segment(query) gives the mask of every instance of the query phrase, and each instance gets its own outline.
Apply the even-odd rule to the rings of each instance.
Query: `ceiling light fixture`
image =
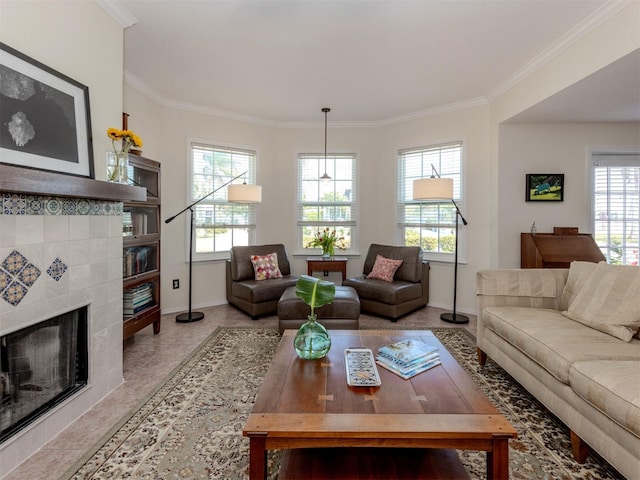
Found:
[[[324,169],[324,174],[319,179],[323,181],[328,181],[332,179],[327,172],[327,113],[330,112],[330,108],[324,107],[326,108],[322,108],[322,112],[323,112],[325,116],[324,131],[324,164],[325,162]]]

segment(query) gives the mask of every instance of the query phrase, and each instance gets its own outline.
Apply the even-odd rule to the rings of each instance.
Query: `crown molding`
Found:
[[[279,121],[264,119],[206,106],[192,104],[167,98],[126,70],[124,76],[124,82],[158,104],[170,108],[237,121],[264,126],[280,128],[318,128],[324,125],[322,121]],[[471,99],[410,113],[377,121],[331,121],[331,128],[367,128],[387,126],[406,122],[411,120],[435,116],[471,108],[487,105],[488,101],[483,96]]]
[[[110,15],[124,28],[130,27],[138,22],[135,16],[118,0],[93,0]]]
[[[584,21],[569,31],[553,44],[526,64],[510,78],[486,96],[490,102],[500,96],[531,75],[540,68],[562,53],[619,12],[637,0],[614,0],[605,4],[594,12]]]

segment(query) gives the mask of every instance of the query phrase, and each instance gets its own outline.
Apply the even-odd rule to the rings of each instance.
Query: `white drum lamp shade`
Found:
[[[413,200],[453,200],[453,178],[439,178],[433,177],[431,178],[427,178],[414,180],[413,185]]]
[[[262,187],[258,185],[246,184],[233,184],[228,186],[227,198],[229,202],[238,203],[261,203],[262,197]]]

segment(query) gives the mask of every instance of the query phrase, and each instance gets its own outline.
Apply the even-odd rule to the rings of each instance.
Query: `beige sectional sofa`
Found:
[[[637,335],[640,322],[640,267],[613,267],[604,263],[573,262],[570,269],[484,270],[477,273],[478,317],[477,342],[480,363],[484,364],[488,355],[569,427],[574,455],[579,463],[584,463],[590,446],[629,480],[640,480],[640,340]]]

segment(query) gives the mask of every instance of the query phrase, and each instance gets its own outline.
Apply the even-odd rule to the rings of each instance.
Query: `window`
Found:
[[[595,241],[605,256],[609,264],[638,265],[639,255],[640,205],[640,153],[592,153],[592,222]]]
[[[455,226],[456,216],[454,204],[449,201],[437,202],[413,201],[413,180],[435,176],[432,165],[442,178],[452,178],[454,182],[454,193],[455,201],[462,210],[461,186],[462,174],[462,142],[446,144],[419,148],[400,150],[398,156],[398,228],[401,243],[408,246],[420,246],[431,259],[446,258],[455,251]]]
[[[354,154],[328,154],[326,160],[326,172],[331,177],[328,181],[319,179],[325,172],[325,160],[324,155],[311,154],[300,154],[298,158],[299,163],[298,174],[298,224],[299,246],[304,251],[316,232],[325,228],[335,229],[338,236],[344,238],[344,244],[347,251],[354,249],[356,244],[356,159]],[[308,249],[309,253],[317,253],[317,249]]]
[[[239,245],[244,246],[255,242],[256,206],[251,204],[236,204],[227,202],[227,188],[222,186],[245,171],[247,175],[235,181],[255,184],[256,155],[255,151],[207,145],[200,143],[191,143],[191,170],[190,203],[202,198],[219,187],[219,190],[205,199],[194,207],[194,260],[205,260],[225,258],[231,247]]]

